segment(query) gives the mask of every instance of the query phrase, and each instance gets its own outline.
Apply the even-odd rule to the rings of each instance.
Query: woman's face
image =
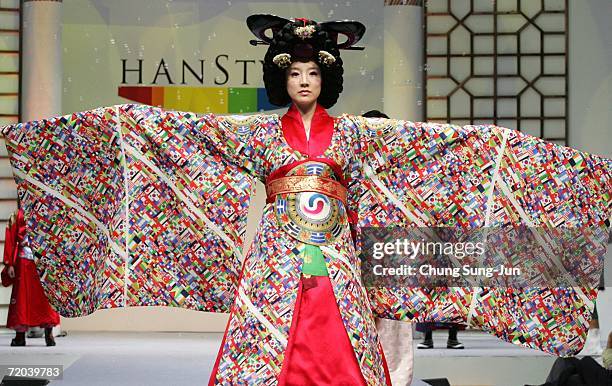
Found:
[[[315,62],[311,61],[307,62],[293,62],[287,71],[287,92],[294,104],[300,107],[308,107],[316,102],[321,92],[321,75],[319,67]]]

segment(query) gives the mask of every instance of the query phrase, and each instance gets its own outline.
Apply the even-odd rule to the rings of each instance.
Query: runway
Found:
[[[9,347],[12,335],[0,334],[0,365],[63,365],[63,379],[51,381],[51,385],[77,386],[88,385],[94,386],[123,385],[163,386],[172,385],[206,385],[222,338],[221,333],[105,332],[69,332],[67,337],[56,338],[57,347],[46,347],[43,339],[28,339],[26,347]],[[460,332],[460,339],[467,348],[463,350],[446,350],[446,336],[444,330],[434,333],[435,347],[445,347],[428,350],[415,350],[415,380],[411,386],[424,385],[417,379],[448,378],[453,386],[480,385],[508,386],[543,383],[555,358],[540,352],[526,349],[503,342],[480,332]]]

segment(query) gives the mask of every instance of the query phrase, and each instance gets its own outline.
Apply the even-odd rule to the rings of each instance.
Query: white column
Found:
[[[62,0],[24,0],[23,5],[22,56],[22,87],[21,91],[22,121],[27,121],[49,117],[61,114],[62,80],[61,12]]]
[[[423,7],[419,5],[389,5],[384,7],[384,112],[393,118],[415,121],[423,121],[424,92],[422,64],[423,58],[423,34],[422,17]]]
[[[21,120],[25,122],[60,115],[62,110],[61,100],[62,94],[62,56],[61,33],[61,14],[62,0],[24,0],[23,5],[22,35],[21,102]],[[57,336],[60,332],[60,326],[55,326],[53,333]]]

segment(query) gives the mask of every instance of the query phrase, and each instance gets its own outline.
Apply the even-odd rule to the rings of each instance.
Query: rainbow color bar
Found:
[[[268,100],[265,88],[214,87],[182,87],[160,86],[118,86],[118,96],[140,103],[172,110],[185,111],[190,111],[198,113],[210,113],[225,114],[258,112],[278,109],[279,107],[272,105]]]

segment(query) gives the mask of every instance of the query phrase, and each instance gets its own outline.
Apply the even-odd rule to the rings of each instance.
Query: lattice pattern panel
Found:
[[[424,24],[425,28],[424,67],[426,71],[426,99],[425,112],[427,120],[462,124],[494,123],[503,126],[513,128],[544,139],[566,145],[568,138],[568,0],[427,0],[424,5]]]

